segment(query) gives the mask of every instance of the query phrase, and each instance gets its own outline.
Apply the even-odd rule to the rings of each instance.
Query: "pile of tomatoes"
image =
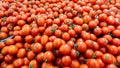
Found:
[[[119,68],[120,66],[120,3],[115,0],[0,0],[0,68]]]

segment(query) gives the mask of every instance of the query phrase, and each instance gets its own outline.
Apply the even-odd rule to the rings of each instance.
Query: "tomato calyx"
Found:
[[[29,68],[33,68],[33,65],[31,64],[30,63]]]
[[[30,48],[27,47],[26,50],[27,52],[30,51]]]
[[[69,27],[69,28],[73,28],[74,29],[75,28],[75,24],[71,24]]]
[[[47,63],[49,61],[46,59],[43,61]]]
[[[119,66],[119,63],[117,62],[113,63],[117,66]]]
[[[71,41],[75,42],[75,38],[71,38]]]
[[[76,51],[76,55],[77,57],[81,54],[80,53],[79,51]]]
[[[92,58],[95,59],[96,57],[96,55],[94,54],[92,54]]]
[[[108,34],[113,38],[116,37],[111,33]]]
[[[105,57],[106,60],[109,60],[110,57],[107,55]]]
[[[74,44],[74,47],[77,48],[78,48],[78,44]]]

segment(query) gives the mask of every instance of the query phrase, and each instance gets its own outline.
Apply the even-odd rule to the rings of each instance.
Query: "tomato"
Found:
[[[26,53],[26,50],[23,48],[22,48],[18,50],[17,57],[21,58],[25,57]]]
[[[108,40],[104,38],[99,38],[97,41],[100,46],[103,47],[107,45],[108,44]]]
[[[109,64],[105,67],[108,68],[116,68],[118,67],[114,64]]]
[[[48,42],[48,36],[47,35],[43,35],[41,38],[41,44],[44,45]]]
[[[4,46],[5,48],[5,43],[4,42],[0,42],[0,48],[1,50]]]
[[[5,68],[7,65],[7,63],[6,62],[2,62],[0,66],[1,68]]]
[[[14,39],[14,41],[19,43],[23,41],[21,40],[23,40],[21,36],[15,36]]]
[[[103,13],[99,15],[98,19],[104,21],[107,19],[107,15],[104,13]]]
[[[83,23],[83,19],[82,19],[78,17],[74,17],[74,19],[73,19],[75,23],[75,24],[80,25],[84,24]]]
[[[91,29],[96,27],[97,26],[97,22],[93,20],[92,19],[89,23],[88,22],[89,26]]]
[[[103,62],[107,63],[111,63],[113,59],[111,55],[112,54],[106,53],[104,54],[103,54],[102,58]]]
[[[77,60],[72,60],[71,67],[72,68],[79,68],[80,66],[79,61]]]
[[[98,60],[92,59],[88,59],[87,62],[89,68],[94,68],[92,67],[99,68],[100,68],[100,66],[98,62],[96,61]]]
[[[33,36],[29,35],[28,34],[25,38],[25,41],[28,43],[32,43],[33,41]]]
[[[72,62],[72,60],[70,56],[63,56],[62,59],[62,64],[65,66],[70,66]]]
[[[7,34],[4,32],[0,32],[0,39],[3,39],[7,37]]]
[[[66,40],[66,41],[70,40],[70,36],[69,33],[65,32],[62,34],[62,39]]]
[[[28,51],[27,53],[27,57],[30,61],[31,60],[35,57],[35,53],[32,51]]]
[[[116,37],[120,37],[120,33],[119,35],[120,31],[120,30],[115,30],[111,33]]]
[[[8,51],[7,49],[8,54],[13,55],[17,54],[18,52],[18,47],[15,46],[15,45],[11,45],[8,47]]]
[[[100,51],[96,51],[94,52],[96,57],[97,58],[101,58],[103,55],[104,54]]]
[[[54,47],[52,42],[48,42],[45,46],[45,49],[48,51],[52,51]]]
[[[100,35],[102,34],[102,29],[99,27],[94,28],[94,31],[93,31],[95,35],[99,36]]]
[[[82,64],[81,63],[80,68],[88,68],[88,65],[86,64]]]
[[[69,55],[71,52],[71,46],[70,46],[66,44],[67,45],[61,45],[59,49],[60,53],[64,55]]]
[[[53,42],[53,46],[56,48],[59,48],[62,44],[62,40],[60,38],[56,38]]]
[[[80,52],[85,52],[87,49],[87,44],[86,46],[85,42],[81,42],[77,43],[76,45],[74,45],[76,49]]]
[[[22,66],[24,62],[23,59],[19,58],[13,61],[14,68],[15,67],[21,67]]]
[[[22,31],[22,35],[29,35],[31,31],[31,27],[28,25],[24,25],[22,28],[21,33]]]
[[[8,54],[8,56],[7,54],[4,58],[5,62],[8,62],[6,63],[13,61],[14,57]]]
[[[86,50],[84,55],[86,56],[84,57],[91,58],[94,52],[92,49],[88,49]]]
[[[31,60],[29,64],[29,68],[38,68],[38,62],[35,60]]]
[[[49,62],[53,61],[55,57],[54,56],[52,52],[50,51],[46,51],[44,54],[43,59],[45,62]]]
[[[120,39],[119,38],[115,38],[113,39],[112,40],[112,44],[117,45],[115,46],[119,46],[120,45],[120,41],[119,43]]]
[[[117,54],[118,51],[117,46],[112,45],[108,45],[108,52],[112,54]]]
[[[36,53],[38,53],[42,51],[43,47],[40,43],[35,43],[31,45],[31,50]]]
[[[13,64],[10,64],[5,67],[7,68],[14,68]]]

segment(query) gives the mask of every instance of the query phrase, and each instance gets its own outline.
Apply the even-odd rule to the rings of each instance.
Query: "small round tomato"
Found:
[[[91,58],[94,53],[95,52],[91,49],[87,49],[85,52],[84,56],[88,58]]]
[[[31,50],[36,53],[37,53],[41,52],[43,48],[42,44],[38,43],[35,43],[31,45]]]
[[[94,34],[98,36],[102,34],[102,29],[100,27],[96,27],[93,32]]]
[[[104,68],[105,67],[105,63],[101,60],[103,59],[96,59],[99,64],[100,64],[100,68]]]
[[[56,48],[59,48],[62,44],[62,40],[60,38],[56,38],[53,42],[53,46]]]
[[[88,59],[87,62],[88,67],[91,68],[95,68],[93,67],[97,68],[100,68],[100,64],[98,63],[96,59]]]
[[[74,17],[74,19],[73,19],[75,24],[80,25],[84,24],[83,23],[83,19],[78,17]]]
[[[115,30],[111,33],[116,37],[120,37],[120,30]]]
[[[29,68],[38,68],[38,62],[35,60],[31,60],[29,64]]]
[[[109,64],[105,67],[108,68],[119,68],[114,64]]]
[[[14,67],[21,67],[23,64],[24,63],[23,59],[19,58],[17,60],[16,58],[13,62]]]
[[[71,46],[70,46],[66,44],[65,45],[61,45],[59,49],[60,53],[64,55],[67,55],[71,53]]]
[[[88,23],[90,28],[92,29],[96,27],[97,26],[97,22],[93,20]]]
[[[72,68],[79,68],[80,66],[80,64],[78,60],[72,60],[71,67]]]
[[[52,52],[51,51],[47,51],[44,53],[43,60],[46,62],[52,62],[54,59],[55,58]]]
[[[62,59],[62,64],[65,66],[70,66],[72,62],[72,60],[70,56],[63,56]]]
[[[48,36],[47,35],[43,35],[41,38],[41,44],[44,45],[48,42]]]
[[[103,53],[102,60],[104,63],[112,63],[113,58],[112,58],[111,54],[107,53],[105,53],[104,55]]]
[[[97,39],[98,44],[102,47],[106,46],[108,44],[108,40],[104,38],[98,38],[98,41]]]
[[[43,62],[44,53],[42,52],[41,52],[37,54],[36,59],[38,62]]]
[[[52,42],[48,42],[47,44],[46,42],[45,48],[47,51],[51,51],[55,48],[54,47]]]
[[[33,41],[33,36],[32,35],[29,35],[25,36],[25,41],[28,43],[32,43]]]
[[[26,53],[26,50],[23,48],[22,48],[18,50],[17,57],[21,58],[25,57]]]
[[[69,33],[65,32],[62,34],[62,39],[66,41],[70,40],[70,36]]]
[[[13,55],[17,54],[18,52],[18,47],[17,47],[14,45],[10,45],[8,48],[8,54]]]
[[[104,13],[103,13],[99,15],[98,19],[104,21],[106,21],[107,17],[108,16]]]
[[[28,51],[27,54],[27,58],[30,60],[34,59],[35,55],[36,54],[32,51]]]
[[[14,68],[13,64],[10,64],[5,67],[7,68]]]
[[[74,45],[76,49],[80,52],[85,52],[87,50],[87,46],[84,42],[80,42],[78,43],[75,45]]]
[[[7,34],[4,32],[0,32],[0,39],[3,39],[7,37]]]
[[[5,62],[9,63],[9,62],[13,61],[14,57],[8,54],[8,56],[7,54],[4,58]]]
[[[87,64],[82,64],[81,63],[80,68],[89,68]]]
[[[108,52],[112,54],[117,54],[118,52],[117,46],[113,45],[108,45]]]
[[[76,59],[80,54],[77,50],[73,49],[72,48],[71,53],[70,55],[72,59]]]

